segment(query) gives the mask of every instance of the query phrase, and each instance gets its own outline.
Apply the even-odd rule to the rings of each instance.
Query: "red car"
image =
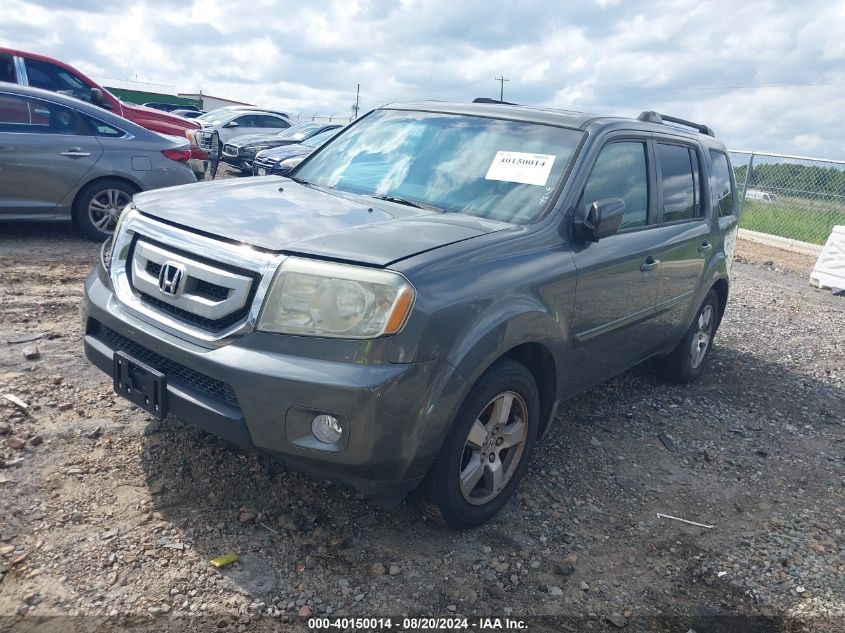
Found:
[[[0,81],[32,86],[68,95],[100,106],[145,128],[158,133],[189,138],[191,142],[191,167],[200,179],[204,173],[204,162],[208,160],[208,153],[196,146],[192,131],[201,129],[198,123],[154,109],[121,101],[93,80],[68,64],[42,55],[0,47]]]

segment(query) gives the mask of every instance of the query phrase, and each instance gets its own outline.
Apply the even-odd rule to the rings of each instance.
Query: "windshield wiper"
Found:
[[[417,201],[409,200],[398,196],[390,195],[378,195],[376,196],[369,196],[372,198],[404,205],[412,207],[436,212],[441,213],[445,213],[445,209]]]

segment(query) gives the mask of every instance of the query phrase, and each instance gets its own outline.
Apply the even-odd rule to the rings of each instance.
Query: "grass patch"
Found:
[[[751,230],[816,244],[824,244],[834,225],[845,225],[845,209],[828,206],[820,206],[811,202],[805,206],[793,205],[791,200],[782,202],[780,198],[772,203],[746,199],[743,205],[739,227]]]

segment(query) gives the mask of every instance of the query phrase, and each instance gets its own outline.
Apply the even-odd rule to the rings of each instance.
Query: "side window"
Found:
[[[0,54],[0,82],[16,83],[16,76],[13,57],[9,54]]]
[[[261,121],[261,127],[279,129],[283,129],[289,127],[289,124],[281,118],[270,116],[264,116],[260,117]]]
[[[122,138],[126,133],[122,130],[100,120],[91,117],[85,116],[87,122],[92,131],[95,136],[111,138]]]
[[[79,77],[60,67],[47,62],[26,58],[25,63],[29,85],[55,92],[60,92],[90,102],[90,89]]]
[[[251,128],[258,127],[258,117],[254,115],[245,115],[235,119],[237,121],[239,128]]]
[[[586,184],[581,200],[586,209],[595,201],[607,198],[621,198],[625,203],[625,212],[619,230],[647,225],[648,205],[648,172],[646,156],[646,147],[644,142],[625,141],[612,143],[602,148]]]
[[[0,131],[5,132],[83,135],[90,135],[91,133],[80,116],[73,110],[51,102],[10,94],[0,94]]]
[[[665,223],[700,217],[700,201],[697,194],[698,168],[697,152],[685,146],[656,143],[657,158],[661,171],[661,182],[663,197],[663,203],[661,223]]]
[[[710,181],[713,203],[713,213],[721,217],[734,215],[734,195],[731,174],[731,169],[727,157],[724,153],[710,149],[710,155],[712,166],[712,172]]]

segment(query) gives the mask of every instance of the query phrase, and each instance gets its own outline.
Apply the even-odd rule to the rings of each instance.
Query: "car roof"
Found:
[[[668,121],[661,123],[654,123],[655,118],[647,119],[603,115],[553,108],[508,104],[499,102],[469,103],[434,101],[419,101],[406,103],[393,103],[384,105],[380,109],[414,110],[497,118],[558,126],[595,133],[611,129],[623,129],[667,133],[696,139],[709,146],[725,147],[722,143],[713,137],[694,129],[675,125]],[[657,113],[647,112],[640,116],[654,115]]]
[[[115,126],[134,135],[151,133],[150,131],[120,116],[76,98],[68,96],[55,92],[33,87],[10,83],[0,82],[0,92],[27,96],[53,102],[79,111],[92,117]]]

